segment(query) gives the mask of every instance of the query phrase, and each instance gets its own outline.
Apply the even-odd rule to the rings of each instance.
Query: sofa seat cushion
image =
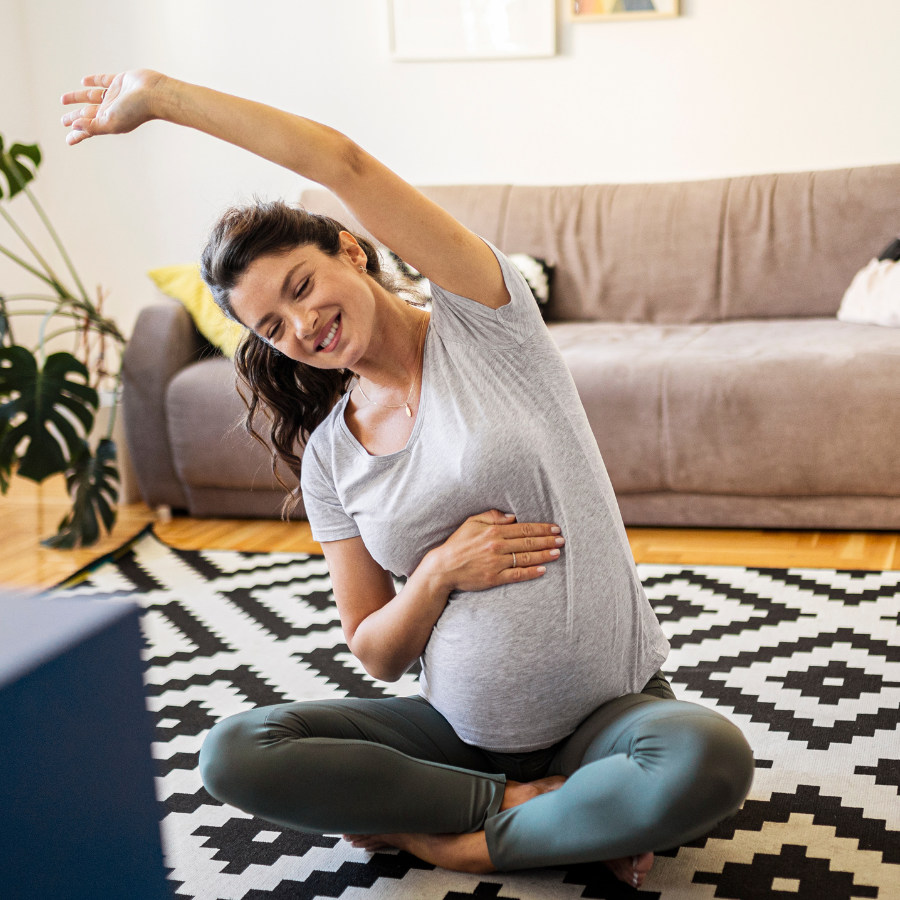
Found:
[[[777,319],[673,326],[601,323],[570,323],[549,326],[572,373],[614,486],[618,493],[673,491],[700,494],[787,496],[816,495],[900,496],[900,406],[895,399],[900,377],[900,330],[840,322],[834,319]]]
[[[281,491],[271,469],[271,456],[260,444],[244,432],[242,425],[245,408],[236,390],[233,363],[221,357],[213,357],[185,367],[172,380],[167,388],[166,406],[169,437],[176,469],[180,478],[187,486],[197,488],[224,488],[239,490]],[[286,478],[287,483],[295,483],[294,479]]]

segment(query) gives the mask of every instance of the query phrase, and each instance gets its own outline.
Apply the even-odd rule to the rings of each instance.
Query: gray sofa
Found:
[[[833,171],[746,177],[674,184],[542,187],[464,186],[424,188],[428,195],[505,252],[527,252],[556,265],[547,323],[572,372],[628,525],[900,529],[900,330],[838,322],[834,316],[851,277],[900,231],[900,164]],[[149,504],[185,508],[197,516],[276,516],[283,495],[271,475],[267,453],[234,428],[242,409],[228,361],[209,354],[181,306],[171,302],[142,310],[125,357],[125,410],[128,441],[141,491]],[[300,198],[305,206],[359,228],[331,194],[311,189]]]

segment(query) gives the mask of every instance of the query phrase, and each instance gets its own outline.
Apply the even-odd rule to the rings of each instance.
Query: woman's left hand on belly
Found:
[[[539,578],[546,572],[546,565],[558,559],[565,541],[558,526],[551,523],[518,523],[513,515],[493,509],[470,517],[441,545],[429,552],[426,557],[432,571],[444,580],[444,585],[448,590],[479,591],[505,584]]]

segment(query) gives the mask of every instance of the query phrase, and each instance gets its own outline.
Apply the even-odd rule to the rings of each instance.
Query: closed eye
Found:
[[[280,333],[282,323],[279,321],[272,326],[267,335],[267,340],[273,342],[276,340]],[[300,300],[303,295],[306,291],[310,283],[310,278],[305,279],[299,284],[294,296],[295,300]]]

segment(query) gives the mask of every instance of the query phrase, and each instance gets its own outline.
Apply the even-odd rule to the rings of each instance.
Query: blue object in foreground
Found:
[[[144,699],[138,607],[131,603],[0,595],[0,896],[7,900],[121,900],[161,900],[172,896],[165,879],[150,749],[152,730]]]

